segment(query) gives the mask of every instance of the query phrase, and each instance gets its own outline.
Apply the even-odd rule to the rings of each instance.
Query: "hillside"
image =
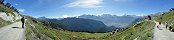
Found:
[[[49,23],[50,22],[52,21],[53,23],[57,23],[62,25],[65,27],[60,27],[67,30],[77,31],[86,32],[106,32],[107,31],[106,28],[107,27],[103,22],[95,20],[88,19],[78,18],[63,18],[65,19],[58,20],[53,22],[51,19],[50,19]]]
[[[27,25],[28,27],[26,33],[27,39],[32,39],[32,34],[30,33],[34,33],[36,38],[39,37],[41,38],[39,39],[49,38],[47,39],[51,38],[57,40],[71,40],[69,39],[73,40],[73,39],[75,40],[80,39],[78,40],[85,39],[108,39],[112,40],[117,39],[134,39],[138,37],[140,38],[138,39],[152,39],[153,32],[152,31],[153,27],[155,24],[149,21],[144,21],[140,23],[131,25],[127,28],[122,30],[117,33],[116,31],[105,33],[94,33],[78,32],[74,32],[66,30],[61,29],[57,29],[53,28],[50,26],[44,26],[43,23],[36,20],[34,20],[30,18],[29,19],[31,22],[26,23],[29,25]]]
[[[160,23],[165,24],[166,21],[170,27],[171,25],[174,29],[174,20],[173,22],[174,18],[174,10],[171,9],[170,11],[166,12],[162,13],[164,14],[159,15],[154,18],[157,22],[162,22]]]
[[[0,27],[2,27],[6,25],[10,24],[17,21],[21,18],[21,15],[13,9],[7,7],[3,4],[0,4]]]
[[[11,24],[11,22],[7,21],[4,20],[0,18],[0,27],[2,27],[6,25]]]
[[[40,20],[44,20],[58,25],[59,24],[62,26],[57,26],[55,27],[61,28],[65,30],[75,31],[84,32],[107,32],[107,30],[108,32],[107,27],[103,22],[95,20],[89,19],[77,18],[73,17],[58,19],[54,19],[42,17],[38,18]]]
[[[44,27],[43,22],[41,22],[31,17],[27,17],[28,21],[29,21],[31,22],[27,22],[27,25],[28,27],[26,31],[27,35],[26,33],[27,40],[28,38],[30,40],[39,38],[42,39],[47,39],[48,38],[49,40],[49,36],[51,38],[57,40],[66,40],[75,39],[73,40],[78,39],[80,40],[80,39],[95,38],[99,38],[104,36],[110,33],[93,33],[79,32],[74,32],[66,30],[61,29],[57,29],[50,26],[45,26]],[[33,33],[36,35],[31,34]],[[49,25],[51,24],[46,24]],[[44,37],[47,36],[48,36],[48,37]]]
[[[8,5],[11,3],[6,3],[6,4],[2,2],[4,0],[0,0],[0,40],[25,40],[25,32],[24,34],[25,30],[26,29],[22,29],[19,27],[23,24],[20,22],[19,22],[22,15],[18,13],[20,12],[16,11],[18,10],[13,7],[14,6]]]
[[[85,19],[89,19],[103,22],[106,26],[105,27],[104,29],[107,29],[103,31],[112,31],[116,29],[120,29],[125,28],[130,24],[133,24],[141,21],[145,19],[144,18],[140,16],[132,15],[126,15],[120,16],[108,14],[104,14],[102,15],[97,15],[99,16],[93,15],[81,15],[77,17],[73,17],[75,18],[82,19],[80,18]],[[66,18],[51,18],[41,17],[37,18],[41,20],[46,20],[50,22],[57,23],[59,24],[61,22],[58,20],[64,19]],[[80,22],[76,21],[78,22],[70,22],[73,23],[80,23],[81,26],[81,24],[85,24]],[[99,28],[97,25],[96,28]],[[78,29],[76,30],[81,30],[79,29]],[[65,25],[64,26],[68,26],[66,25]],[[84,26],[86,25],[82,25]],[[89,24],[88,26],[90,26]],[[70,28],[69,26],[68,28]],[[87,21],[87,23],[88,23],[88,22]],[[95,24],[94,23],[94,25],[95,25]],[[63,27],[62,26],[62,28],[63,28]],[[64,28],[65,28],[66,27],[64,27]]]

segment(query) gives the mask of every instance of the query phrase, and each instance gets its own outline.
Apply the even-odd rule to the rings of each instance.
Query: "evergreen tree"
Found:
[[[11,4],[9,3],[8,2],[5,6],[9,8],[10,8]]]
[[[4,0],[0,0],[0,4],[3,4]]]

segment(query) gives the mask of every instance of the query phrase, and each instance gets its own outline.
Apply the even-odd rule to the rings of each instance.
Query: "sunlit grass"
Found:
[[[36,23],[33,22],[29,24],[32,24],[36,26],[36,28],[34,29],[30,27],[29,26],[30,30],[37,31],[39,32],[33,32],[37,35],[43,36],[40,34],[43,34],[53,39],[58,40],[75,40],[90,39],[100,40],[104,39],[109,40],[115,40],[113,39],[118,40],[124,40],[122,39],[128,40],[132,40],[136,38],[140,39],[141,40],[152,40],[153,34],[152,30],[153,32],[153,27],[155,24],[151,22],[147,21],[145,21],[143,22],[138,24],[130,25],[128,29],[127,27],[127,29],[114,34],[110,34],[113,32],[101,33],[94,33],[80,32],[74,32],[65,30],[61,30],[46,26],[42,25],[44,24],[40,22]],[[27,33],[30,34],[30,32]],[[30,36],[28,35],[27,35],[25,36]],[[28,29],[27,31],[29,31]]]
[[[174,24],[174,10],[172,11],[170,11],[157,17],[155,19],[156,21],[164,23],[167,22],[169,24],[167,25],[172,25]],[[171,26],[173,27],[174,27],[174,26]],[[161,18],[162,18],[162,19],[161,20]]]
[[[143,40],[148,39],[152,40],[153,31],[152,33],[153,29],[153,27],[155,24],[151,22],[147,21],[146,21],[144,22],[143,22],[139,24],[134,26],[135,27],[130,27],[124,31],[117,33],[107,38],[111,40],[113,39],[118,40],[132,40],[136,38]],[[149,35],[150,35],[150,36],[149,37]]]
[[[0,18],[0,28],[7,25],[11,24],[13,22],[7,21],[6,21]]]
[[[14,12],[17,12],[13,9],[9,9],[11,8],[6,7],[2,4],[0,4],[0,12],[5,12],[9,17],[9,13],[10,13],[14,16],[15,16]]]

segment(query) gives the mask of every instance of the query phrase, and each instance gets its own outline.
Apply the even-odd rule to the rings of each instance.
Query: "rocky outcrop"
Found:
[[[14,22],[16,20],[21,19],[21,17],[18,13],[14,12],[12,13],[14,14],[10,13],[0,12],[0,18],[6,21]]]

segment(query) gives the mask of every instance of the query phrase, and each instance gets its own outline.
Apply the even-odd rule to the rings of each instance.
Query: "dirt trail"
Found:
[[[156,24],[156,26],[154,28],[154,39],[152,40],[174,40],[174,32],[170,32],[170,31],[166,29],[164,24],[159,25],[159,22],[154,21]],[[159,26],[159,28],[157,28],[157,24]],[[163,30],[158,30],[161,29]]]
[[[10,25],[5,26],[1,28],[0,29],[0,40],[25,40],[25,33],[24,35],[25,29],[21,28],[22,23],[21,22],[17,22],[15,23],[14,23]]]

